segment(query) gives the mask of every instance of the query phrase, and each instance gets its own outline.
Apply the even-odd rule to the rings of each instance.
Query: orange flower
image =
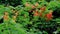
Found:
[[[31,5],[28,3],[25,4],[26,8],[27,7]]]
[[[42,7],[40,9],[42,12],[46,10],[46,6]]]
[[[49,13],[45,15],[47,19],[47,21],[51,20],[53,16],[52,17],[52,12],[49,12]]]
[[[40,17],[42,17],[42,12],[39,13]]]
[[[36,8],[39,4],[37,3],[35,4]]]
[[[47,14],[47,18],[50,19],[51,19],[52,15],[53,14]]]
[[[39,14],[37,10],[34,14],[34,16],[38,16]]]
[[[32,9],[36,8],[34,7],[36,6],[32,5]]]
[[[8,16],[4,15],[3,18],[4,20],[8,20]]]
[[[4,20],[8,20],[8,12],[4,12],[3,20],[4,18]]]
[[[34,16],[38,16],[39,14],[37,10],[36,10],[34,14]]]
[[[4,12],[4,15],[8,15],[8,12]]]

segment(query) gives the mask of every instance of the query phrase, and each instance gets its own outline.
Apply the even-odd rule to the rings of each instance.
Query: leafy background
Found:
[[[0,34],[60,34],[60,0],[0,0]],[[40,8],[45,6],[46,7],[42,15],[43,17],[40,16],[37,16],[35,15],[34,17],[33,14],[35,13],[33,11],[37,10],[38,11],[38,13],[41,12],[41,9]],[[45,14],[48,14],[51,9],[53,11],[52,16],[54,17],[51,19],[52,20],[46,21],[46,18],[44,17]],[[7,12],[9,17],[8,20],[6,20],[3,17],[4,16],[4,12]],[[40,4],[37,7],[35,6],[36,3]],[[29,5],[29,4],[31,4]],[[30,11],[31,11],[31,12]],[[17,13],[17,14],[16,14]],[[16,15],[17,15],[17,16]],[[7,18],[7,17],[6,18]],[[16,17],[16,18],[15,17]]]

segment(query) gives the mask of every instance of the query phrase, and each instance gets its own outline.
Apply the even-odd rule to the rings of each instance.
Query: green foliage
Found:
[[[47,18],[44,16],[50,12],[50,10],[53,10],[54,13],[54,10],[56,10],[57,8],[60,8],[60,2],[59,1],[50,1],[50,2],[48,2],[44,0],[39,0],[37,1],[37,0],[21,0],[22,2],[19,1],[19,0],[12,0],[12,2],[9,3],[9,1],[8,0],[5,0],[5,1],[8,4],[8,3],[12,5],[14,5],[15,3],[19,5],[15,7],[9,5],[8,6],[5,6],[5,5],[0,5],[0,15],[1,16],[0,19],[2,19],[4,15],[4,13],[5,11],[8,12],[8,15],[9,17],[8,20],[5,20],[3,19],[3,22],[0,24],[0,34],[49,34],[50,31],[54,30],[56,28],[56,30],[55,31],[59,32],[60,31],[60,17],[57,18],[55,18],[55,16],[53,16],[53,18],[51,20],[48,21],[46,21]],[[34,16],[34,12],[37,10],[38,11],[38,13],[41,12],[41,9],[40,8],[46,6],[46,8],[45,8],[46,10],[44,10],[43,14],[42,14],[42,17],[41,16]],[[36,3],[40,4],[37,7],[35,6]],[[26,5],[29,5],[29,6],[25,6],[26,3],[30,3]],[[31,15],[30,11],[32,11],[33,16]],[[16,14],[15,13],[18,12],[18,15],[16,16]],[[32,8],[32,6],[35,6],[35,8]],[[51,30],[49,30],[49,28],[53,28]],[[23,3],[20,5],[18,3]],[[14,13],[13,11],[15,11]],[[58,27],[56,27],[58,25]],[[48,30],[46,31],[46,29]],[[54,33],[54,31],[52,33]],[[60,12],[57,12],[60,13]],[[15,17],[12,16],[15,16]],[[35,11],[33,12],[33,11]],[[17,17],[15,18],[15,17]],[[15,19],[17,19],[15,20]],[[19,1],[19,2],[18,1]],[[29,4],[30,4],[30,5]],[[58,10],[59,11],[59,10]],[[7,17],[6,17],[7,18]],[[53,18],[54,18],[54,19]],[[55,27],[55,28],[54,28]],[[49,32],[48,31],[49,31]]]

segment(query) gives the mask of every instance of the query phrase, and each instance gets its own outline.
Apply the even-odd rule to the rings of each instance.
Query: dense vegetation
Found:
[[[0,0],[0,34],[60,34],[60,0]]]

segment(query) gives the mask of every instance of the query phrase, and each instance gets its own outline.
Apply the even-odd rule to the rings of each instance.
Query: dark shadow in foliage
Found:
[[[2,29],[1,31],[3,32],[5,30]]]
[[[53,32],[57,30],[57,23],[56,25],[55,21],[50,21],[53,23],[49,23],[49,22],[44,24],[40,24],[36,25],[39,26],[34,28],[38,29],[43,32],[44,31],[45,31],[49,34],[53,34]],[[52,26],[51,27],[51,25],[52,25]]]
[[[29,14],[30,20],[31,22],[33,18],[33,11],[37,10],[35,8],[31,10],[30,10]]]
[[[54,18],[55,20],[55,18],[59,18],[60,16],[60,8],[56,8],[58,9],[54,10],[53,14]]]
[[[4,18],[0,19],[0,24],[3,23],[3,19]]]
[[[4,4],[5,6],[10,5],[15,7],[22,4],[21,1],[23,0],[0,0],[0,4]]]
[[[46,0],[44,1],[50,2],[52,0]]]
[[[27,24],[25,28],[27,29],[27,32],[29,32],[32,27],[32,24]]]
[[[60,30],[59,32],[56,34],[60,34]]]

